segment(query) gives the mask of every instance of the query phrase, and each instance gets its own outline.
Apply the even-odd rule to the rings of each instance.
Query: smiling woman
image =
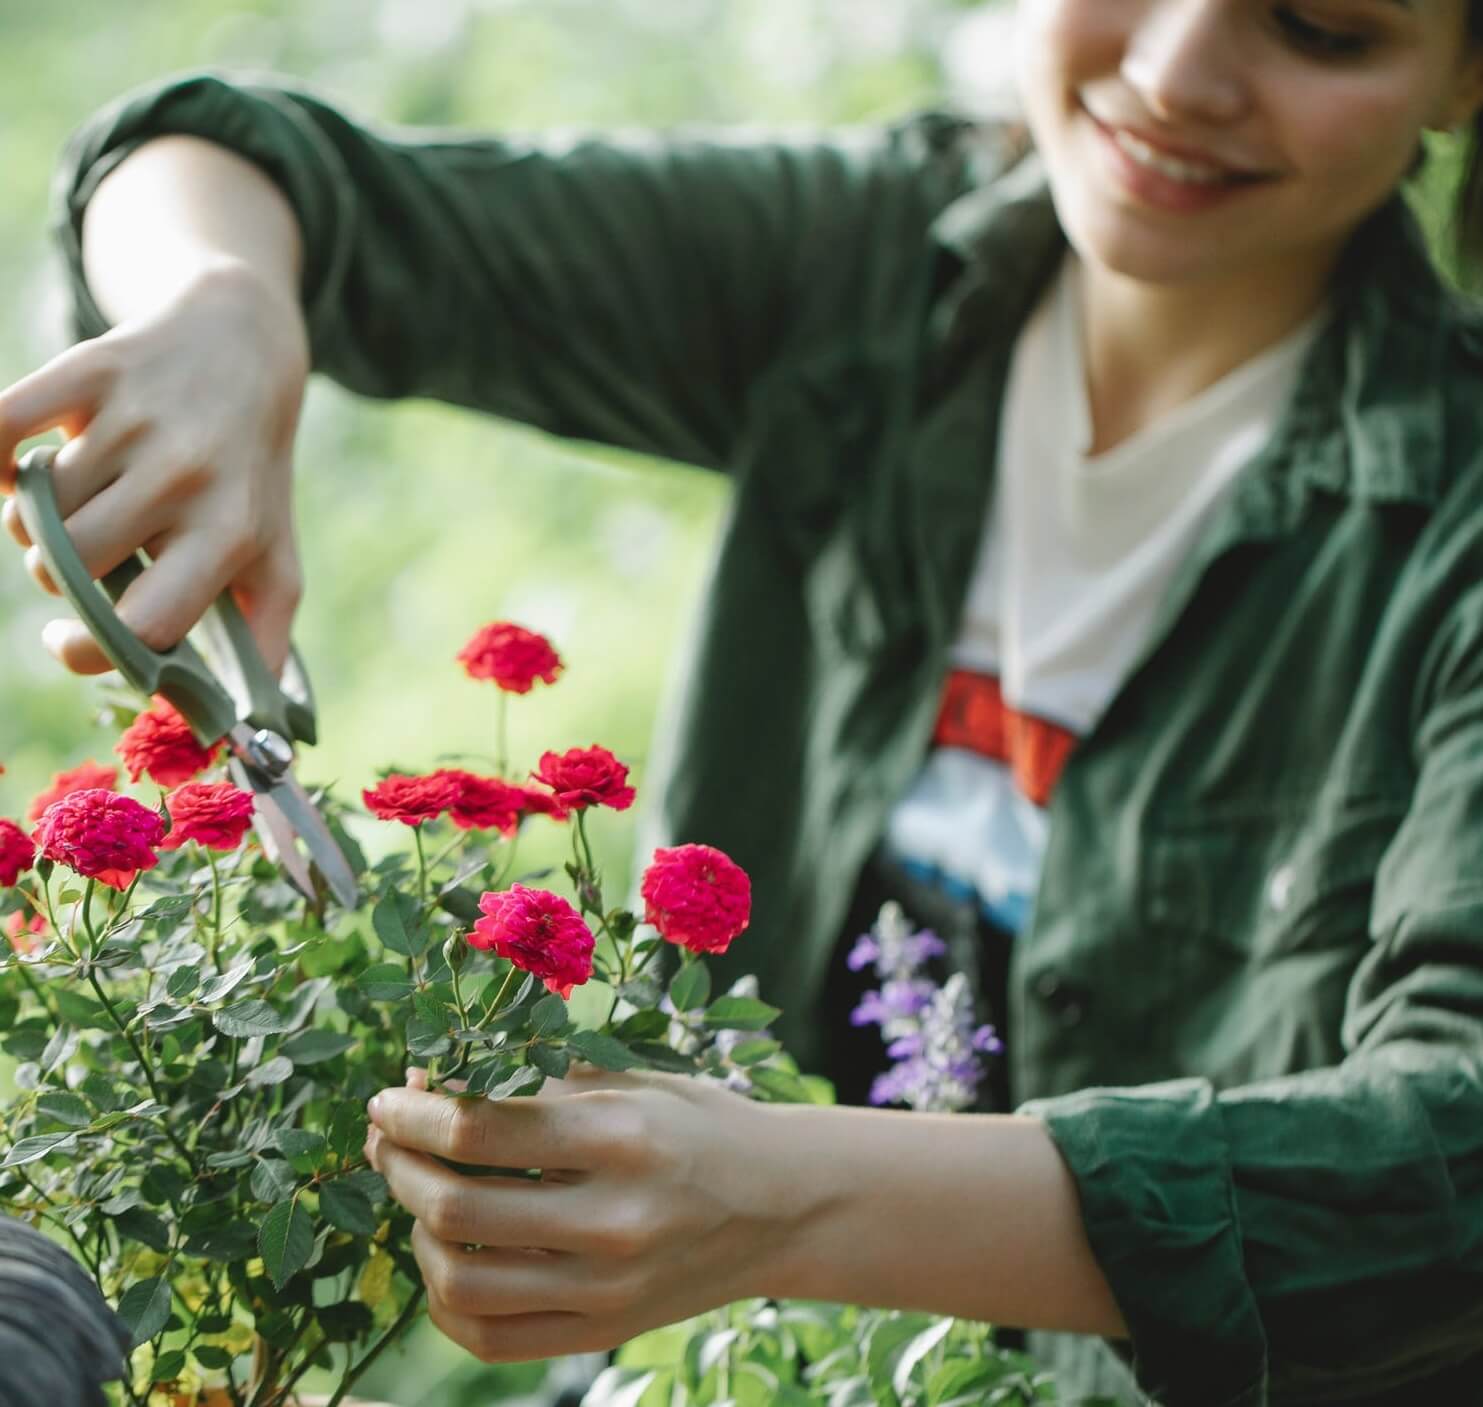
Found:
[[[743,1295],[839,1299],[1021,1326],[1069,1392],[1193,1407],[1339,1399],[1369,1407],[1469,1400],[1483,1362],[1483,600],[1483,320],[1441,281],[1400,192],[1430,130],[1472,127],[1483,104],[1483,0],[1024,0],[1017,56],[1029,136],[933,114],[856,131],[518,137],[384,131],[291,84],[197,75],[165,81],[94,117],[67,152],[58,222],[85,342],[0,395],[7,436],[67,426],[57,488],[94,569],[143,542],[162,550],[124,611],[164,638],[229,581],[281,646],[297,599],[286,477],[306,364],[370,396],[428,396],[728,473],[733,496],[684,678],[649,783],[668,839],[719,846],[752,876],[753,944],[714,963],[722,982],[755,967],[789,1044],[849,1101],[867,1097],[879,1052],[852,1034],[851,940],[888,899],[938,934],[1009,1050],[983,1110],[955,1117],[752,1105],[730,1091],[643,1074],[572,1073],[527,1101],[459,1105],[420,1089],[382,1091],[370,1150],[418,1227],[413,1244],[439,1327],[486,1359],[590,1350]],[[445,1161],[542,1171],[541,1179],[470,1177]],[[75,635],[58,652],[89,667]]]

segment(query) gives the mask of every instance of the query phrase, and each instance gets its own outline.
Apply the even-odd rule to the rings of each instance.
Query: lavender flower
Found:
[[[954,1111],[971,1108],[986,1072],[982,1056],[1002,1054],[1003,1046],[993,1026],[978,1023],[967,981],[963,974],[954,974],[940,987],[919,971],[930,959],[944,955],[946,946],[930,931],[914,931],[899,904],[884,905],[872,931],[858,940],[847,960],[853,971],[873,966],[882,983],[879,990],[866,992],[851,1018],[854,1025],[879,1024],[893,1066],[874,1080],[869,1098],[872,1104],[904,1104],[917,1110]]]

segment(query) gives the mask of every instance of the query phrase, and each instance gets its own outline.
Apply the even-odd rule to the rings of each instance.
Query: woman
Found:
[[[157,558],[124,605],[140,634],[166,644],[230,581],[279,659],[298,592],[286,479],[306,366],[373,395],[425,394],[730,471],[736,493],[674,726],[661,820],[671,835],[721,844],[754,873],[757,940],[738,958],[796,1017],[786,1035],[812,1064],[839,1047],[817,1016],[852,895],[968,893],[991,991],[1002,981],[1016,1112],[952,1117],[766,1107],[666,1078],[578,1075],[538,1099],[470,1109],[409,1088],[377,1096],[370,1153],[411,1211],[435,1322],[481,1357],[512,1360],[595,1348],[742,1295],[804,1296],[926,1309],[1027,1327],[1068,1390],[1122,1392],[1111,1342],[1163,1404],[1472,1401],[1483,1373],[1483,407],[1480,323],[1443,290],[1396,195],[1429,129],[1477,128],[1483,96],[1483,2],[1467,0],[1025,0],[1019,65],[1034,156],[944,118],[790,144],[469,142],[377,136],[302,94],[196,78],[133,97],[93,121],[70,151],[62,234],[77,281],[81,344],[3,394],[4,445],[59,423],[72,435],[57,468],[69,529],[98,573],[144,542]],[[560,1173],[537,1185],[457,1178],[429,1155]],[[73,669],[101,663],[66,625],[49,642]],[[1475,167],[1463,204],[1477,245],[1483,176]]]

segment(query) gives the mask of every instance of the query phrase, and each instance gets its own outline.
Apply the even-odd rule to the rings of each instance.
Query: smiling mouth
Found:
[[[1265,174],[1235,168],[1185,155],[1177,155],[1137,135],[1125,128],[1108,124],[1084,108],[1089,118],[1101,131],[1133,164],[1181,184],[1206,187],[1255,183],[1269,178]]]

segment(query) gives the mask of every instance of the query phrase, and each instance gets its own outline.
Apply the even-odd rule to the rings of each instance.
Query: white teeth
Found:
[[[1159,151],[1147,143],[1121,129],[1113,131],[1112,136],[1119,148],[1139,165],[1152,169],[1173,180],[1193,184],[1210,185],[1222,183],[1228,179],[1228,173],[1217,167],[1175,158]]]

